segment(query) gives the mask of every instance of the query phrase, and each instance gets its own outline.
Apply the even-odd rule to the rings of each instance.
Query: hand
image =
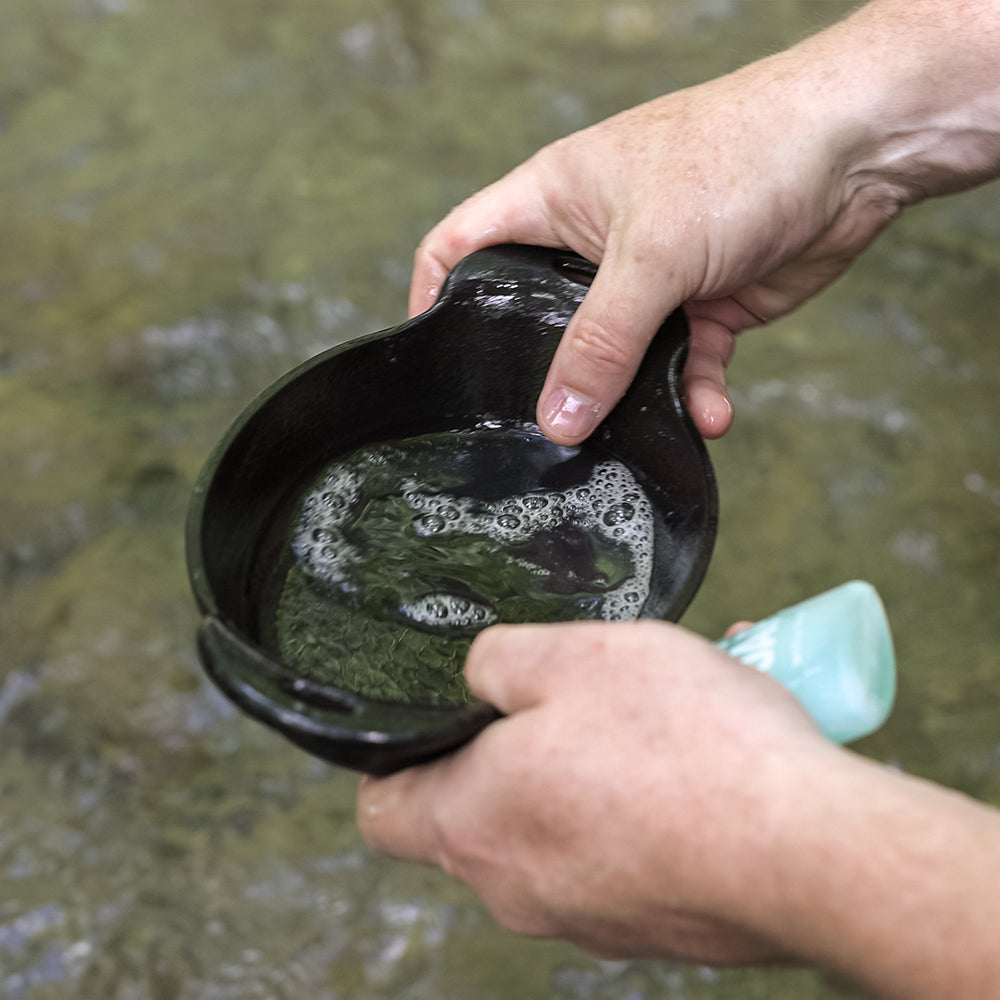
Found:
[[[463,203],[429,234],[416,253],[409,308],[414,315],[431,306],[448,272],[462,256],[487,245],[511,241],[569,248],[600,264],[594,284],[564,335],[538,402],[538,423],[555,442],[570,444],[582,441],[624,393],[656,328],[672,310],[683,304],[691,324],[692,343],[684,379],[687,406],[703,436],[719,437],[733,419],[723,377],[738,332],[788,313],[837,278],[908,203],[964,189],[1000,175],[1000,90],[996,87],[1000,28],[997,2],[926,1],[915,18],[912,0],[874,0],[813,38],[717,80],[653,100],[550,145],[504,178]]]
[[[504,178],[468,200],[431,231],[416,252],[410,304],[411,315],[432,305],[448,272],[464,255],[489,244],[516,242],[569,248],[600,264],[595,283],[565,333],[539,400],[538,423],[554,441],[573,444],[583,439],[624,393],[655,331],[672,310],[684,303],[693,336],[684,378],[686,404],[703,436],[720,437],[733,419],[723,377],[739,332],[787,313],[838,277],[899,210],[899,203],[854,181],[847,172],[846,138],[834,125],[838,119],[816,99],[817,88],[797,78],[798,63],[786,52],[727,77],[651,101],[548,146]]]
[[[600,956],[677,958],[719,964],[758,962],[783,956],[783,944],[757,931],[757,908],[767,905],[774,870],[783,860],[768,853],[769,832],[825,755],[843,753],[825,742],[798,703],[777,683],[730,658],[708,642],[677,627],[657,622],[497,626],[476,637],[465,672],[473,692],[507,714],[458,753],[386,778],[362,780],[358,806],[359,827],[372,846],[406,859],[435,864],[470,884],[504,926],[527,935],[565,938]]]

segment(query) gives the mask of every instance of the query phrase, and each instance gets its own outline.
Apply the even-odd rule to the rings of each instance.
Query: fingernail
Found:
[[[727,432],[733,421],[734,408],[727,391],[715,391],[712,396],[702,407],[700,411],[693,411],[700,414],[700,419],[695,418],[703,437],[714,439],[721,437]]]
[[[599,422],[601,413],[601,404],[563,387],[558,387],[549,394],[542,408],[542,415],[549,429],[562,437],[573,440],[581,440],[590,434]]]

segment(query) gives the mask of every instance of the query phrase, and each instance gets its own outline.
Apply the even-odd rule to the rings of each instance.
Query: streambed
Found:
[[[317,762],[234,712],[203,678],[192,647],[196,618],[183,567],[182,524],[191,484],[211,446],[248,399],[293,364],[330,345],[401,321],[413,246],[446,209],[553,138],[656,94],[713,76],[792,41],[849,9],[839,0],[632,2],[618,0],[5,0],[0,10],[0,888],[0,999],[209,1000],[302,997],[318,1000],[632,1000],[844,1000],[864,996],[852,986],[805,970],[719,972],[659,964],[599,962],[566,945],[523,941],[498,929],[473,896],[441,875],[374,857],[353,827],[354,776]],[[721,527],[714,563],[685,623],[707,635],[857,576],[881,591],[895,629],[901,690],[892,721],[858,749],[1000,806],[1000,349],[994,300],[1000,271],[1000,205],[996,186],[910,211],[834,290],[765,332],[745,334],[730,372],[737,424],[711,451],[721,484]]]

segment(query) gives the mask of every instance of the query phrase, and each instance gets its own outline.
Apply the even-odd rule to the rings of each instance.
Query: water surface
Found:
[[[422,233],[453,204],[555,137],[650,96],[720,73],[804,35],[851,5],[820,0],[641,2],[600,0],[5,0],[0,15],[0,794],[0,996],[6,1000],[232,1000],[248,998],[496,1000],[654,1000],[843,1000],[863,995],[849,985],[803,970],[716,972],[657,964],[599,962],[565,945],[522,941],[499,930],[471,895],[439,874],[378,859],[364,848],[353,826],[354,777],[316,762],[234,711],[203,680],[193,649],[194,611],[183,567],[182,520],[193,477],[228,421],[270,380],[317,350],[401,320],[412,250]],[[900,669],[899,705],[888,726],[859,749],[1000,806],[1000,427],[1000,352],[995,305],[1000,267],[1000,210],[995,187],[912,211],[834,290],[771,330],[746,334],[731,369],[737,426],[712,452],[721,482],[722,521],[716,557],[686,623],[708,634],[854,577],[867,578],[881,590],[895,628]]]

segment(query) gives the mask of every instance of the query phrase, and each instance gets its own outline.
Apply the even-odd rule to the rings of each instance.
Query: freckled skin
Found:
[[[451,266],[464,255],[487,244],[506,241],[569,247],[602,264],[592,290],[567,331],[540,398],[539,423],[559,443],[579,442],[623,394],[655,329],[672,309],[683,304],[692,325],[692,346],[684,379],[688,409],[706,438],[724,435],[734,417],[723,379],[738,333],[789,312],[840,276],[907,204],[981,183],[995,174],[998,156],[993,25],[995,2],[935,2],[918,18],[902,0],[881,0],[813,38],[719,79],[632,108],[544,148],[502,180],[471,197],[428,235],[417,250],[409,305],[413,314],[430,306]],[[560,416],[556,392],[571,412]]]

